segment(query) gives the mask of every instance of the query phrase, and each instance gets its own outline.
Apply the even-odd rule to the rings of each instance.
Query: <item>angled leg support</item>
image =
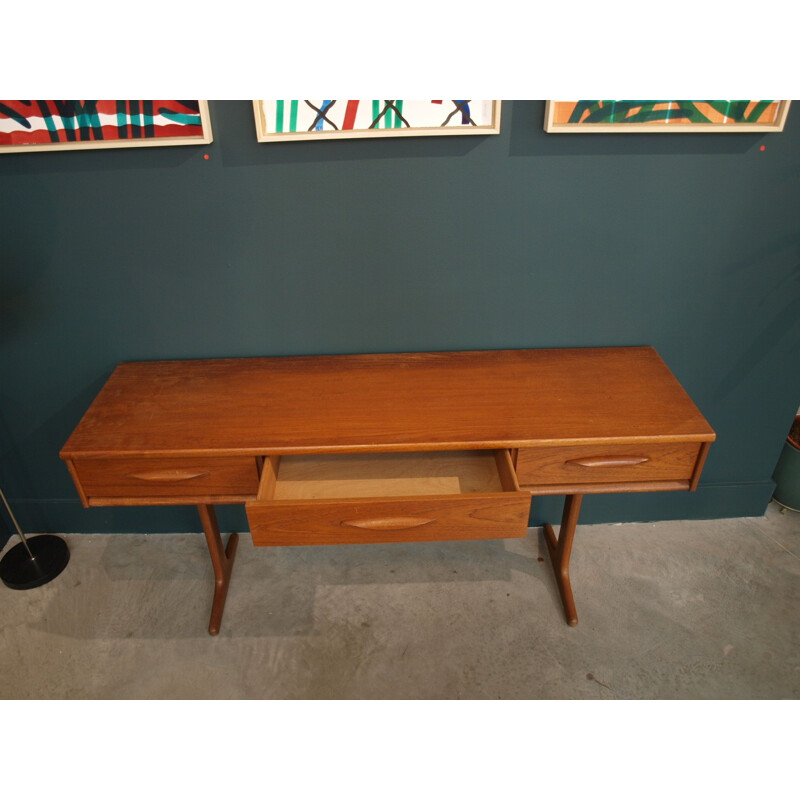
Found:
[[[566,615],[567,621],[570,626],[577,626],[578,620],[569,575],[569,563],[574,535],[579,515],[583,495],[578,494],[566,496],[560,531],[557,539],[552,525],[546,524],[544,528],[544,533],[559,590]]]
[[[214,507],[211,505],[197,505],[210,553],[215,576],[215,588],[209,627],[209,635],[215,635],[219,633],[224,606],[230,582],[231,574],[239,537],[237,533],[232,533],[224,550]]]

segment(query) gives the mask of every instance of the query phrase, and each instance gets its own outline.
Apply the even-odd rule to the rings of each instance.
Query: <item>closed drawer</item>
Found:
[[[522,537],[526,535],[531,495],[519,490],[508,450],[449,453],[414,453],[268,458],[265,462],[258,499],[246,505],[254,545],[289,545],[429,541]]]
[[[696,443],[666,443],[662,444],[626,445],[590,445],[523,448],[519,450],[516,467],[519,483],[524,486],[546,486],[551,485],[578,486],[584,484],[625,484],[629,483],[688,480],[692,477],[701,446]]]
[[[81,459],[74,461],[74,467],[84,492],[89,499],[95,498],[184,498],[256,496],[259,478],[255,457],[231,457],[199,458],[171,458]]]

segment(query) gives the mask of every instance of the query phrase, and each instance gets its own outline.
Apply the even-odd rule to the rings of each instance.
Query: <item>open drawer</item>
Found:
[[[508,450],[447,452],[356,454],[267,457],[264,462],[257,500],[246,505],[254,545],[290,545],[479,539],[522,537],[526,535],[531,495],[520,490]]]

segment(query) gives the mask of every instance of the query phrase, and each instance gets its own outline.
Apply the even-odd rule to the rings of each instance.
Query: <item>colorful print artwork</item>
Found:
[[[98,147],[122,147],[160,145],[203,144],[212,141],[207,102],[195,100],[0,100],[0,152],[22,152],[30,150],[50,150]]]
[[[713,100],[697,101],[679,100],[665,101],[584,100],[580,101],[547,101],[544,127],[547,132],[776,132],[783,130],[790,101],[760,100]]]
[[[296,139],[350,138],[372,136],[459,134],[490,134],[499,132],[500,102],[483,100],[261,100],[254,103],[258,140],[262,142]]]

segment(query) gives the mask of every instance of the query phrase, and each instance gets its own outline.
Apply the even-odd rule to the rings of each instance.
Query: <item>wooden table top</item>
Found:
[[[123,363],[117,367],[61,451],[62,457],[272,454],[486,448],[610,442],[673,441],[714,441],[714,432],[653,348],[645,347],[603,348],[220,359]]]

